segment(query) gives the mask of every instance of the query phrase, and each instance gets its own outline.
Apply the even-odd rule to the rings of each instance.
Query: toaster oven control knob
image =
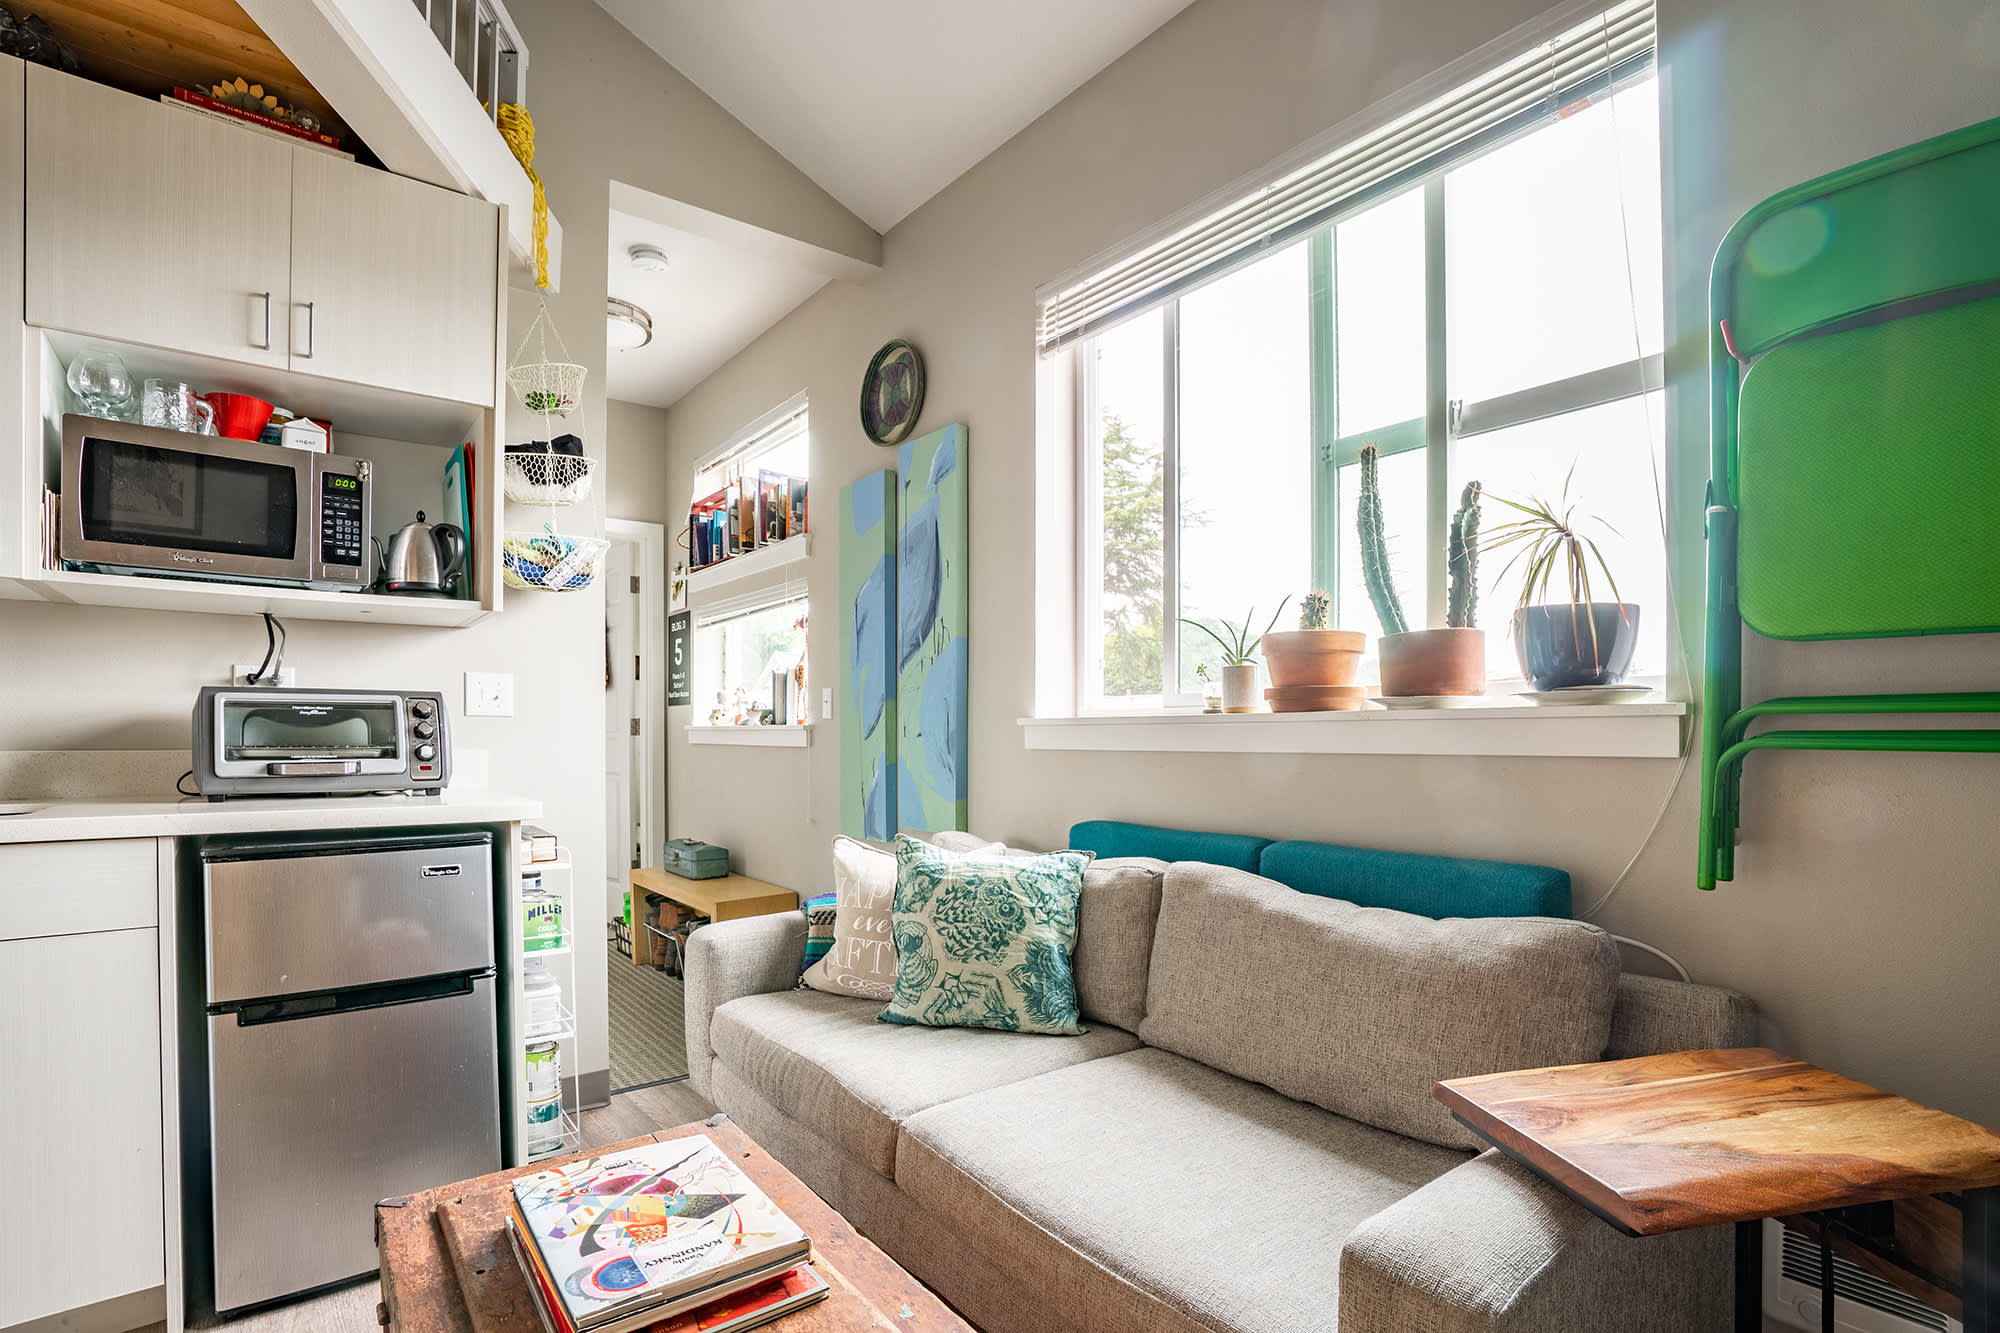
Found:
[[[425,699],[415,699],[410,702],[410,711],[415,717],[426,718],[432,715],[434,708],[432,701]]]
[[[436,728],[435,723],[428,721],[417,721],[413,727],[413,733],[420,738],[428,738],[435,734]]]
[[[417,747],[415,753],[417,758],[421,761],[428,761],[434,759],[436,751],[435,747],[429,744],[422,744]]]

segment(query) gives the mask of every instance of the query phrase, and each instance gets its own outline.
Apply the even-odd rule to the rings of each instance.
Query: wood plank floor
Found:
[[[708,1117],[714,1110],[684,1081],[617,1094],[606,1107],[585,1111],[579,1120],[584,1148],[615,1142]],[[234,1333],[366,1333],[377,1328],[376,1307],[381,1295],[373,1279],[290,1306],[263,1311],[217,1325]],[[165,1333],[166,1325],[160,1322],[138,1333]]]

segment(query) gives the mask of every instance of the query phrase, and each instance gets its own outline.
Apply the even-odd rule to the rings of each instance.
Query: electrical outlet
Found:
[[[258,670],[260,664],[237,664],[232,667],[232,685],[242,687],[251,686],[249,676]],[[289,667],[281,667],[275,680],[260,680],[256,684],[260,686],[293,687],[296,682],[296,669]]]
[[[831,720],[833,716],[833,691],[831,687],[823,687],[821,715],[822,720]]]
[[[512,673],[465,672],[465,712],[466,716],[488,716],[509,717],[513,715],[514,683]]]

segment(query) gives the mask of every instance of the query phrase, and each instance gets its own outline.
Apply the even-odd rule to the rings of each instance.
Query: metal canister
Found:
[[[561,1067],[559,1045],[552,1040],[529,1044],[525,1051],[527,1082],[526,1100],[532,1104],[559,1097],[561,1088]]]
[[[564,1126],[561,1118],[559,1097],[529,1103],[526,1109],[525,1153],[530,1157],[542,1156],[560,1149],[564,1144]]]
[[[530,953],[562,948],[565,942],[561,897],[538,889],[527,889],[521,895],[523,914],[523,951]]]

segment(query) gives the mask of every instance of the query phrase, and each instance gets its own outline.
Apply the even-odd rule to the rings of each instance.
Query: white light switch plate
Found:
[[[232,667],[232,685],[242,687],[250,685],[249,676],[258,670],[260,664],[237,664]],[[260,686],[293,687],[296,683],[296,669],[288,667],[284,667],[279,670],[277,680],[262,680],[256,683]]]
[[[493,716],[508,717],[513,715],[514,683],[512,673],[466,672],[465,677],[465,698],[464,711],[466,716]]]
[[[821,716],[823,720],[831,720],[833,715],[833,692],[831,687],[823,687]]]

